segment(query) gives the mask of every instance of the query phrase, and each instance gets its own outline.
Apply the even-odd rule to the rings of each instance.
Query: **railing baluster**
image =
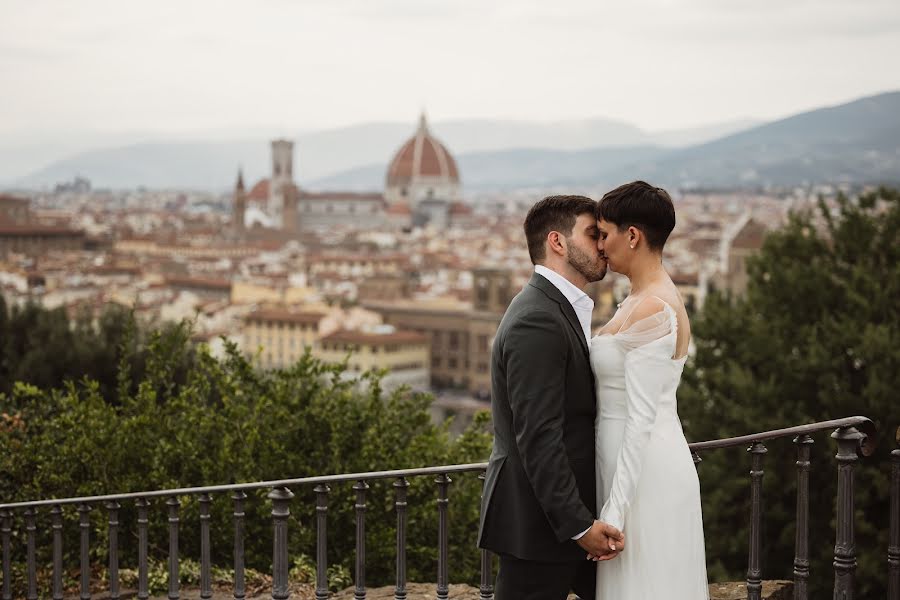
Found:
[[[179,570],[179,512],[180,502],[177,497],[172,496],[166,502],[168,510],[169,547],[168,568],[168,596],[169,600],[178,600],[180,593]]]
[[[808,596],[809,563],[809,485],[810,453],[813,440],[809,435],[796,436],[793,441],[797,446],[798,459],[796,463],[797,469],[796,527],[795,543],[794,578],[794,600],[807,600]]]
[[[326,600],[330,597],[327,570],[327,527],[328,495],[331,489],[326,485],[321,484],[316,486],[314,490],[317,498],[316,511],[317,533],[316,560],[316,600]]]
[[[80,583],[80,598],[83,600],[90,600],[90,570],[89,555],[90,533],[90,514],[92,507],[86,504],[80,504],[78,508],[79,516],[80,540],[80,566],[81,572]]]
[[[762,493],[762,480],[764,472],[762,466],[762,459],[767,450],[764,444],[760,442],[754,442],[747,451],[751,454],[751,521],[747,578],[747,586],[748,600],[761,600],[762,574],[760,565],[761,541]]]
[[[247,496],[243,491],[237,491],[232,494],[233,506],[234,532],[234,585],[233,596],[235,600],[244,600],[246,593],[245,589],[244,566],[244,520],[245,516],[243,503]]]
[[[852,600],[854,595],[854,575],[857,565],[855,549],[854,520],[854,468],[858,459],[857,452],[861,441],[866,436],[853,427],[847,427],[836,430],[831,437],[837,440],[838,450],[836,457],[838,461],[838,475],[836,540],[834,558],[835,579],[833,596],[835,600]]]
[[[201,532],[201,556],[200,595],[201,599],[206,600],[212,597],[210,570],[210,510],[211,498],[208,493],[202,493],[199,498],[199,507],[200,511],[199,516]]]
[[[355,583],[354,600],[365,600],[366,596],[365,577],[365,524],[366,502],[366,491],[370,488],[365,481],[361,480],[355,483],[353,487],[356,493],[356,501],[355,505],[356,517],[356,538]]]
[[[27,600],[37,600],[38,596],[37,592],[36,571],[35,543],[36,535],[36,509],[29,507],[24,511],[27,546],[26,562],[27,576]]]
[[[3,578],[2,593],[2,600],[12,600],[11,587],[11,562],[10,549],[11,527],[11,519],[12,515],[11,511],[3,509],[0,513],[0,543],[2,543],[2,574]]]
[[[894,449],[891,454],[891,470],[890,529],[888,555],[888,600],[900,600],[900,449]],[[898,429],[896,441],[900,442],[900,429]]]
[[[118,600],[120,596],[119,573],[118,540],[118,514],[120,507],[119,503],[115,501],[106,502],[106,506],[108,513],[108,536],[109,560],[110,600]]]
[[[51,509],[51,527],[53,534],[53,564],[52,587],[52,596],[53,600],[63,600],[62,575],[62,530],[63,526],[62,521],[62,510],[60,505],[54,505]]]
[[[494,593],[493,586],[492,563],[492,559],[490,551],[482,548],[481,553],[480,593],[479,600],[493,600]],[[483,488],[487,473],[483,472],[479,476]]]
[[[401,477],[392,484],[395,490],[395,506],[397,517],[396,546],[396,567],[395,600],[407,600],[407,591],[406,587],[407,579],[406,546],[407,504],[407,495],[409,484],[407,478]]]
[[[438,542],[439,548],[437,582],[437,600],[447,600],[449,588],[448,567],[449,558],[448,545],[448,489],[451,479],[446,473],[442,473],[434,480],[438,485],[438,496],[437,503],[439,519],[438,530]]]
[[[135,503],[137,509],[138,547],[138,587],[137,598],[140,600],[147,600],[149,596],[148,573],[148,514],[149,502],[144,498],[138,498]]]
[[[272,500],[273,536],[273,577],[272,600],[286,600],[290,594],[288,584],[288,542],[287,521],[290,514],[289,503],[294,494],[288,488],[275,488],[268,494],[268,498]]]

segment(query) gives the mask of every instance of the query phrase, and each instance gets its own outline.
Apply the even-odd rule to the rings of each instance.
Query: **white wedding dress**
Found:
[[[677,412],[676,393],[686,358],[675,358],[678,321],[674,309],[665,302],[662,310],[616,333],[595,336],[591,341],[591,363],[595,374],[598,408],[596,428],[597,486],[599,519],[621,529],[626,535],[626,549],[615,559],[598,563],[596,600],[707,600],[708,596],[704,539],[698,478]]]

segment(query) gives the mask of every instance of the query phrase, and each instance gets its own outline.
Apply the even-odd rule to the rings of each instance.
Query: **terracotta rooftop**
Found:
[[[452,156],[442,144],[430,134],[424,115],[421,115],[419,127],[414,136],[407,140],[395,155],[389,166],[387,174],[387,187],[403,185],[418,177],[442,177],[454,181],[460,181],[457,166]]]
[[[422,344],[427,343],[427,336],[414,331],[398,330],[388,333],[380,333],[355,330],[339,330],[322,338],[321,342],[333,342],[366,345],[382,345],[403,343],[416,344]]]
[[[279,309],[260,309],[249,314],[245,317],[245,321],[255,321],[310,324],[317,325],[325,315],[318,313],[291,312],[287,310]]]
[[[269,199],[269,189],[270,183],[268,178],[264,178],[256,183],[247,194],[247,198],[251,200],[255,200],[264,201]]]
[[[363,201],[384,202],[384,196],[380,193],[370,193],[348,192],[337,191],[317,192],[311,192],[301,191],[299,194],[299,199],[304,200],[331,201]]]
[[[222,290],[230,290],[232,286],[231,281],[225,279],[193,277],[172,276],[166,278],[166,282],[169,286],[182,287],[211,289]]]
[[[767,232],[767,228],[761,223],[750,218],[733,239],[731,245],[734,248],[757,249],[762,247],[765,236]]]
[[[70,236],[85,236],[83,231],[65,227],[37,225],[12,225],[6,224],[0,226],[0,235],[9,236],[34,236],[32,235],[57,237]]]

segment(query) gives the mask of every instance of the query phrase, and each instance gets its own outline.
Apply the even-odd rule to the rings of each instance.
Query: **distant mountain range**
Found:
[[[624,145],[619,147],[572,151],[536,149],[518,149],[484,153],[463,153],[456,157],[467,189],[563,185],[612,185],[640,178],[671,187],[755,187],[799,185],[811,183],[900,183],[900,91],[865,98],[838,106],[818,109],[683,148],[665,148],[658,145]],[[310,183],[315,188],[373,189],[383,185],[385,164],[377,164],[345,171]]]
[[[486,120],[449,121],[432,124],[432,132],[453,152],[458,162],[465,190],[552,186],[610,185],[639,178],[674,187],[714,186],[718,187],[788,185],[823,182],[900,183],[900,92],[892,92],[803,113],[769,123],[733,122],[705,128],[650,134],[624,122],[600,119],[551,123]],[[246,140],[230,142],[155,142],[82,153],[56,162],[14,182],[17,186],[40,187],[71,179],[77,174],[89,177],[96,186],[119,188],[137,187],[227,189],[235,178],[237,166],[242,165],[249,184],[267,175],[269,167],[269,140]],[[374,123],[295,136],[295,170],[300,185],[312,189],[381,189],[387,164],[395,151],[414,131],[414,124]]]
[[[54,162],[24,177],[13,178],[11,184],[27,187],[47,187],[80,175],[88,177],[97,187],[132,188],[141,185],[152,188],[226,189],[233,184],[238,166],[243,168],[246,180],[251,182],[268,175],[270,167],[269,138],[252,140],[220,141],[154,141],[81,152]],[[493,120],[463,120],[440,122],[430,125],[432,132],[456,155],[512,150],[515,155],[523,148],[538,148],[551,151],[570,151],[631,145],[682,146],[716,138],[755,125],[757,121],[743,120],[703,127],[650,134],[624,122],[605,119],[592,119],[545,123]],[[364,189],[380,189],[385,167],[395,152],[415,132],[416,122],[412,120],[408,123],[369,123],[337,129],[301,133],[291,138],[295,140],[295,173],[302,186],[345,171],[354,171],[358,168],[382,170],[378,177],[364,177],[359,180]],[[504,183],[488,174],[471,178],[464,172],[465,180]],[[8,147],[7,153],[15,152],[15,147]],[[0,161],[5,149],[0,147]]]

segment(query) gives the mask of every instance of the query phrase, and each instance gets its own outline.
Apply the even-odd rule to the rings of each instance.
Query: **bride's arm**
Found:
[[[630,347],[625,358],[625,388],[627,399],[627,416],[623,442],[619,452],[609,497],[600,511],[599,519],[625,532],[625,515],[633,500],[641,474],[644,451],[649,440],[656,418],[658,403],[665,385],[667,370],[665,362],[671,361],[672,343],[657,343],[672,331],[674,324],[666,306],[659,300],[648,298],[636,309],[632,319],[635,325],[620,333],[625,337],[624,343]]]

